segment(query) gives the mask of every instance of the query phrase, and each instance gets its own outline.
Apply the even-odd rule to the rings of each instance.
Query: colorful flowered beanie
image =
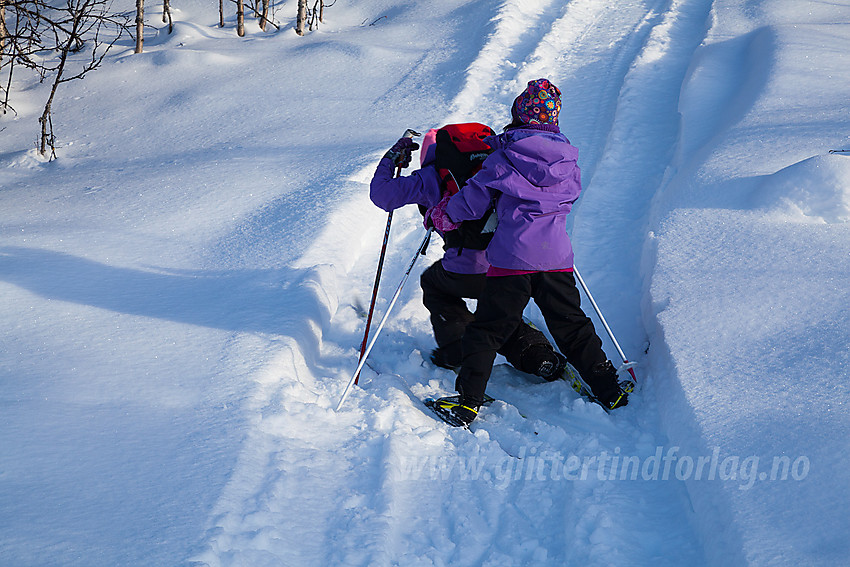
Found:
[[[558,124],[558,116],[561,106],[560,96],[562,92],[546,78],[529,81],[527,87],[515,100],[512,106],[512,115],[514,122],[518,121],[527,124]]]

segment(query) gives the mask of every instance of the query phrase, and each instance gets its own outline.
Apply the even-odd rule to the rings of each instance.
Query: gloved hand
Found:
[[[397,167],[406,168],[410,165],[412,152],[421,147],[412,138],[406,137],[401,137],[383,157],[391,160]]]
[[[426,229],[432,226],[442,233],[458,229],[461,223],[454,223],[448,215],[445,210],[451,195],[447,193],[443,197],[438,203],[426,211],[425,220]]]

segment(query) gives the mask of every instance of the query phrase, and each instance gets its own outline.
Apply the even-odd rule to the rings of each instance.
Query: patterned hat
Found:
[[[560,97],[561,93],[558,88],[547,79],[542,78],[528,82],[527,88],[515,99],[511,110],[514,121],[526,124],[558,124],[558,116],[561,106]]]

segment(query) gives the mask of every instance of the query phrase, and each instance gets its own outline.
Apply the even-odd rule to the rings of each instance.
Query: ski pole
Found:
[[[379,258],[370,305],[367,317],[363,340],[361,344],[359,361],[363,359],[367,344],[369,332],[374,310],[384,261],[388,242],[393,214],[393,210],[388,212],[387,222],[383,242]],[[396,171],[395,177],[399,176],[401,169],[399,166]],[[359,380],[359,372],[354,379],[355,385]]]
[[[376,301],[383,265],[385,258],[393,215],[393,210],[388,212],[387,222],[377,268],[370,305],[367,318],[364,335],[361,345],[360,354],[360,360],[363,359],[367,344],[374,308]],[[412,129],[408,129],[404,133],[402,137],[411,138],[421,135]],[[398,179],[402,170],[402,166],[397,166],[394,177]],[[359,372],[354,379],[354,383],[357,384],[359,377]]]
[[[573,271],[584,292],[587,296],[604,327],[608,335],[611,339],[618,353],[623,361],[624,365],[630,365],[627,369],[632,378],[632,389],[636,383],[636,377],[633,368],[633,364],[626,357],[596,302],[595,301],[589,289],[580,274],[578,269],[574,263]]]
[[[368,346],[362,354],[357,368],[349,381],[337,406],[335,411],[339,411],[348,395],[351,388],[356,382],[356,380],[365,364],[367,356],[371,351],[391,311],[419,256],[425,254],[431,235],[434,229],[430,227],[418,248],[394,294],[388,306],[386,311],[377,328],[376,332]]]

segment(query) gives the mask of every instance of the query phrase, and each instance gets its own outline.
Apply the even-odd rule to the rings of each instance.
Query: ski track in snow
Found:
[[[498,399],[468,431],[450,429],[433,420],[419,399],[452,391],[454,374],[424,364],[422,353],[431,348],[430,329],[412,276],[355,389],[339,415],[332,410],[356,358],[355,343],[363,324],[338,291],[349,282],[371,282],[372,255],[349,244],[317,266],[315,256],[339,236],[337,231],[322,233],[295,265],[319,272],[312,290],[317,311],[325,313],[306,336],[287,340],[279,355],[259,374],[252,429],[238,467],[220,501],[208,538],[208,550],[196,558],[211,565],[320,564],[350,565],[627,564],[699,564],[704,559],[689,524],[690,505],[684,487],[677,483],[600,481],[609,473],[593,470],[580,482],[535,480],[555,458],[648,457],[662,444],[648,369],[640,368],[649,385],[628,408],[610,416],[581,400],[562,383],[545,384],[503,365],[496,367],[489,390]],[[551,76],[564,92],[563,130],[580,149],[586,190],[573,215],[578,260],[593,291],[610,300],[618,288],[639,289],[613,276],[637,279],[649,202],[665,171],[646,170],[660,151],[672,156],[678,128],[675,96],[692,52],[702,37],[710,1],[605,4],[576,0],[568,3],[542,2],[530,9],[524,2],[505,2],[491,22],[493,29],[471,64],[446,122],[475,120],[501,125],[515,95],[531,77]],[[403,209],[396,216],[373,331],[421,233],[416,216]],[[640,322],[640,297],[628,296],[609,317],[629,352],[636,352],[646,341]],[[374,166],[370,164],[344,183],[367,183]],[[440,257],[434,245],[413,275]],[[308,338],[323,346],[305,360]],[[670,116],[665,123],[646,123],[642,117]],[[604,266],[592,250],[606,248]],[[477,467],[476,480],[460,478]],[[368,298],[366,285],[358,284],[359,294]]]

